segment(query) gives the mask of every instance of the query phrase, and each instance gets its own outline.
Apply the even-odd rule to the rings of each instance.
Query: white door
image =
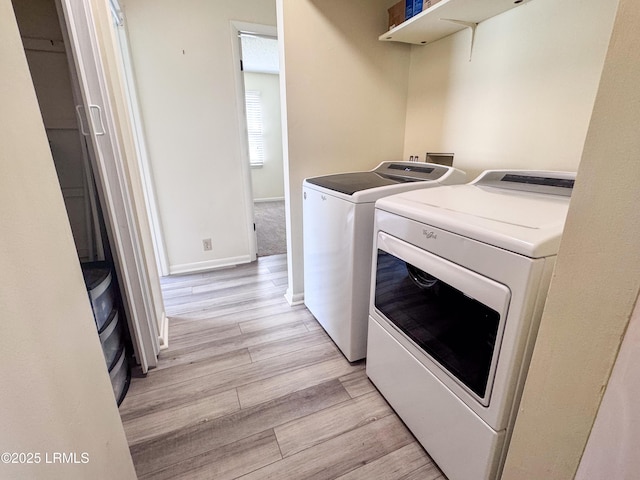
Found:
[[[132,197],[117,137],[103,68],[101,61],[91,8],[88,0],[61,0],[62,9],[83,103],[77,107],[83,132],[89,139],[91,159],[98,186],[98,193],[103,206],[109,238],[120,283],[123,303],[134,345],[135,354],[144,372],[156,365],[159,347],[157,322],[154,318],[154,310],[148,275],[144,260]]]

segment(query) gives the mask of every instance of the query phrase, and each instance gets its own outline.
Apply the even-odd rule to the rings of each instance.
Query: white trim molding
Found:
[[[169,274],[174,275],[192,273],[197,273],[236,265],[246,263],[250,263],[252,260],[249,255],[244,255],[242,256],[225,258],[200,262],[195,262],[186,264],[172,265],[169,266]]]
[[[284,197],[273,197],[269,198],[259,198],[254,199],[254,203],[262,203],[280,201],[284,201]]]
[[[167,316],[166,317],[166,312],[163,311],[159,323],[159,338],[158,336],[159,343],[159,347],[160,351],[168,349],[169,345],[169,320]]]
[[[296,293],[298,294],[293,293],[289,286],[286,291],[284,296],[289,305],[292,306],[300,305],[304,303],[304,294],[302,293]]]

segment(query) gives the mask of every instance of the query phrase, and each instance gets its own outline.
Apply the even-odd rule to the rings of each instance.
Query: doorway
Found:
[[[155,271],[145,257],[143,231],[145,225],[134,200],[136,186],[124,179],[128,166],[117,137],[116,121],[105,78],[105,68],[100,56],[93,12],[89,3],[70,0],[14,0],[13,5],[34,84],[65,202],[72,231],[84,272],[94,267],[102,269],[97,263],[105,264],[107,291],[112,294],[111,286],[119,286],[113,295],[121,300],[113,303],[108,318],[122,318],[122,330],[127,330],[134,357],[143,372],[156,366],[160,343],[160,326],[164,320],[163,307],[156,293],[160,288]],[[102,327],[94,309],[97,331],[100,336]],[[104,4],[105,9],[97,11],[98,15],[111,15]],[[94,285],[84,275],[88,290]]]
[[[240,43],[240,61],[242,76],[242,85],[246,125],[247,152],[250,168],[257,250],[257,257],[286,254],[286,241],[283,156],[278,44],[275,27],[242,24],[237,26]]]
[[[13,0],[13,6],[45,130],[71,230],[93,313],[96,328],[111,381],[115,398],[119,405],[126,395],[130,377],[130,365],[132,361],[133,341],[128,325],[129,314],[124,307],[123,285],[115,269],[117,251],[113,248],[107,233],[107,220],[104,214],[92,161],[93,150],[87,133],[88,113],[80,99],[80,87],[74,79],[75,70],[65,31],[65,23],[54,0]]]

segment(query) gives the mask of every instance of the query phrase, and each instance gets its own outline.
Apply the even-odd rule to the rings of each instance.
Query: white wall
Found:
[[[239,127],[241,106],[237,100],[236,69],[232,56],[231,20],[275,26],[275,0],[254,0],[241,2],[230,0],[211,2],[199,0],[127,0],[122,2],[126,17],[139,96],[169,263],[170,273],[192,271],[249,260],[251,232],[243,186],[249,182],[248,166],[242,167],[241,145],[243,141]],[[201,243],[204,238],[212,238],[214,250],[205,252]]]
[[[288,126],[285,136],[285,169],[287,177],[285,187],[288,202],[287,231],[291,233],[288,245],[289,273],[289,287],[287,298],[292,302],[301,301],[303,290],[302,211],[302,180],[307,177],[337,172],[370,169],[382,161],[400,159],[402,155],[409,59],[408,46],[379,42],[376,38],[387,30],[389,0],[355,0],[347,2],[340,0],[278,0],[278,35],[281,45],[281,76],[283,87],[286,91],[284,119]]]
[[[280,89],[279,75],[273,74],[244,72],[245,90],[256,90],[261,92],[263,111],[262,110],[264,129],[264,150],[265,158],[263,167],[251,169],[252,185],[254,200],[284,199],[284,181],[281,120]]]
[[[38,452],[42,454],[42,463],[34,465],[0,464],[0,477],[4,479],[136,479],[135,473],[116,405],[83,281],[61,193],[10,1],[0,0],[0,63],[3,73],[0,80],[0,223],[3,232],[0,238],[0,301],[3,311],[0,353],[0,451],[5,452]],[[44,454],[54,452],[88,452],[89,464],[46,464]]]
[[[478,25],[472,59],[469,63],[470,33],[468,29],[429,45],[412,47],[406,136],[404,150],[405,157],[417,154],[424,160],[425,151],[455,152],[454,165],[474,175],[487,168],[533,168],[577,171],[607,46],[617,2],[597,0],[533,0],[503,14],[483,22]]]
[[[637,26],[640,21],[640,5],[634,0],[620,0],[611,42],[606,58],[562,241],[508,456],[504,476],[505,480],[529,478],[560,479],[574,478],[619,349],[640,291],[640,217],[637,210],[640,203],[640,137],[637,130],[640,125],[640,36]],[[610,470],[604,477],[595,475],[588,478],[635,478],[616,475]],[[588,465],[594,452],[589,449],[581,460]],[[633,398],[633,408],[637,408],[637,399]]]
[[[640,459],[637,448],[640,443],[640,409],[638,409],[638,398],[640,398],[640,366],[638,362],[640,355],[640,309],[637,303],[626,333],[592,431],[576,476],[576,480],[610,479],[631,479],[640,478]]]

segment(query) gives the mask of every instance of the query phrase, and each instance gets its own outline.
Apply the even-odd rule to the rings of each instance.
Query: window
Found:
[[[261,167],[264,163],[264,147],[263,122],[261,96],[261,92],[254,90],[247,90],[245,94],[248,137],[250,166],[255,167]]]

